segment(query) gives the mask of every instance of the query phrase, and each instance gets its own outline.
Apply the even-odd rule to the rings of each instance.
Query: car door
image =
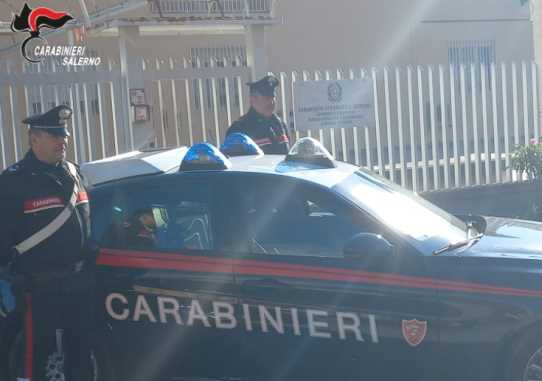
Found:
[[[112,328],[117,357],[115,361],[120,371],[120,379],[145,380],[190,377],[211,378],[234,377],[235,355],[241,345],[233,309],[238,297],[233,277],[231,260],[223,258],[215,250],[216,218],[214,200],[205,174],[176,174],[133,181],[115,189],[106,208],[111,210],[107,226],[100,231],[101,251],[98,259],[99,271],[99,311]]]
[[[299,180],[277,176],[241,174],[230,180],[241,185],[238,191],[232,192],[229,201],[230,207],[237,205],[239,224],[246,233],[238,247],[238,259],[235,263],[235,274],[241,290],[241,303],[246,341],[245,351],[252,370],[251,379],[293,379],[344,380],[365,378],[373,380],[387,380],[392,376],[418,380],[430,373],[433,350],[438,340],[438,333],[435,328],[439,313],[439,302],[426,277],[423,257],[382,226],[327,189]],[[386,258],[377,258],[369,253],[367,257],[345,258],[342,250],[351,237],[359,233],[380,233],[394,245],[395,253]],[[234,185],[224,184],[223,189],[235,189]]]

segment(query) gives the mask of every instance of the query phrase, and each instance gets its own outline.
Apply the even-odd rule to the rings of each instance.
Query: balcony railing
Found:
[[[273,0],[159,0],[150,2],[152,14],[173,15],[202,16],[255,16],[267,16],[272,14],[272,6]]]

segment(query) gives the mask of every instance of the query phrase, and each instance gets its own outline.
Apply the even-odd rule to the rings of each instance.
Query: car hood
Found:
[[[542,259],[542,223],[530,221],[491,217],[486,217],[487,227],[483,237],[475,244],[462,252],[461,255],[470,256],[487,257],[522,257],[534,259]]]

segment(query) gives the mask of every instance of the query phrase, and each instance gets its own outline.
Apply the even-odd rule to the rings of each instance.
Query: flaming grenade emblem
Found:
[[[38,7],[32,10],[26,3],[19,15],[15,14],[12,21],[11,26],[12,31],[17,32],[29,32],[30,36],[23,43],[21,49],[23,55],[28,61],[36,63],[40,61],[29,58],[29,57],[26,51],[26,45],[33,39],[37,38],[46,41],[40,35],[40,28],[45,27],[52,29],[58,29],[74,18],[66,12],[59,12],[46,7]]]

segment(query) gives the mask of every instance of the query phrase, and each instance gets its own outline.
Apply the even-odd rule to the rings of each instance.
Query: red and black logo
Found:
[[[58,29],[74,18],[66,12],[59,12],[46,7],[39,7],[32,10],[26,3],[19,15],[15,14],[12,21],[11,26],[12,31],[17,32],[29,32],[30,36],[23,43],[21,48],[23,56],[30,62],[38,62],[40,61],[29,58],[26,52],[26,45],[33,39],[37,38],[45,41],[40,35],[40,28],[45,27],[52,29]]]

